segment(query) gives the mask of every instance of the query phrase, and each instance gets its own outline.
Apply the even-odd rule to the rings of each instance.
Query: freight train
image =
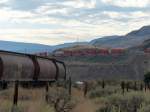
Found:
[[[65,80],[66,78],[66,67],[64,63],[65,62],[62,62],[53,58],[47,58],[39,56],[29,54],[17,53],[15,52],[3,51],[1,49],[0,54],[0,81],[48,81]]]
[[[54,54],[53,52],[54,56],[61,56],[59,57],[64,56],[101,56],[102,55],[103,56],[114,55],[112,56],[117,55],[123,55],[128,51],[126,49],[120,48],[106,49],[108,48],[101,48],[97,49],[91,49],[77,50],[71,50],[73,51],[69,50],[65,50],[59,51],[59,50],[54,52]]]

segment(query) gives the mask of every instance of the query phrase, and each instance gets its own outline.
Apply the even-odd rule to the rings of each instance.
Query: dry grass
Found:
[[[74,94],[72,94],[73,96],[77,101],[78,102],[76,106],[74,107],[76,108],[72,108],[74,109],[70,112],[94,112],[98,109],[99,105],[95,104],[95,102],[87,97],[84,97],[83,91],[77,89],[73,89],[72,93]]]
[[[46,105],[45,98],[45,90],[41,88],[42,89],[27,89],[19,88],[19,90],[18,105],[19,106],[15,107],[16,112],[54,112],[53,107],[47,104]],[[0,104],[0,112],[10,112],[12,110],[13,104],[12,106],[13,102],[13,90],[11,87],[11,89],[0,91],[0,102],[3,102],[1,103]]]
[[[16,111],[14,112],[55,112],[53,105],[49,104],[46,103],[45,98],[45,90],[44,88],[34,89],[25,89],[20,87],[19,90],[18,102],[18,106],[16,107],[15,108]],[[72,98],[73,100],[76,104],[71,111],[72,112],[95,112],[95,110],[100,106],[95,105],[95,102],[94,102],[90,99],[88,97],[84,98],[83,92],[84,91],[73,88],[72,91]],[[1,103],[0,104],[0,112],[11,112],[13,105],[12,107],[13,101],[13,88],[11,88],[7,90],[0,91],[0,102],[3,102]],[[50,88],[49,89],[49,94],[52,94],[55,89],[56,92],[56,87],[52,87]],[[58,87],[57,89],[59,89]]]

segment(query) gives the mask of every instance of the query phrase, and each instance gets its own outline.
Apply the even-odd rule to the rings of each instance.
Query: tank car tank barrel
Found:
[[[68,79],[67,78],[67,73],[65,63],[63,61],[64,70],[65,68],[65,73],[64,80]]]
[[[61,63],[63,66],[65,71],[63,72],[65,72],[64,76],[64,80],[66,80],[67,73],[66,72],[66,66],[64,62],[57,60],[56,61],[56,62]]]
[[[39,64],[37,60],[37,57],[36,56],[28,55],[29,57],[32,61],[34,65],[34,71],[33,80],[38,80],[38,77],[40,72],[40,68]]]
[[[53,62],[56,68],[56,71],[55,80],[57,80],[59,75],[59,69],[57,63],[56,65],[56,60],[53,60]]]
[[[28,54],[19,53],[13,52],[4,51],[0,51],[0,80],[13,81],[17,81],[15,80],[22,81],[53,81],[61,79],[65,80],[66,76],[66,67],[64,63],[60,61],[53,58],[50,58],[44,57]]]

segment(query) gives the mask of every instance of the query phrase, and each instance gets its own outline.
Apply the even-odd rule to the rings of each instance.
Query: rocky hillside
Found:
[[[85,63],[77,62],[72,62],[70,61],[66,62],[67,68],[67,74],[71,76],[73,80],[93,80],[98,79],[115,80],[125,79],[134,80],[143,80],[144,74],[146,72],[150,71],[150,59],[149,61],[150,55],[138,54],[131,54],[131,55],[120,63]]]
[[[110,36],[101,38],[94,40],[93,39],[90,43],[93,45],[103,47],[109,47],[113,48],[118,47],[125,48],[134,47],[142,44],[145,40],[150,39],[150,26],[145,26],[143,27],[138,30],[133,31],[125,35],[121,36]]]

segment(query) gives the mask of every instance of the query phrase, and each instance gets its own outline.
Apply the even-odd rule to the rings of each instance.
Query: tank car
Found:
[[[62,62],[53,58],[48,58],[34,55],[28,54],[19,53],[6,51],[0,51],[0,80],[11,81],[38,81],[36,80],[43,81],[52,81],[61,80],[65,80],[66,76],[66,68],[64,62]]]

